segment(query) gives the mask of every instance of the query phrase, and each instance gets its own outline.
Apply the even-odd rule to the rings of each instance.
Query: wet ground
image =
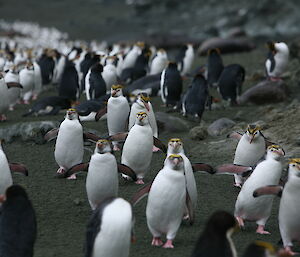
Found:
[[[54,158],[54,142],[38,145],[31,142],[16,141],[5,144],[4,149],[10,161],[23,163],[28,167],[30,176],[26,177],[17,174],[13,174],[14,182],[23,185],[26,189],[37,213],[38,225],[38,237],[35,247],[35,257],[76,257],[83,256],[83,246],[85,238],[85,227],[91,212],[86,196],[85,187],[85,173],[78,174],[78,179],[74,181],[54,178],[57,167]],[[162,249],[151,246],[151,235],[147,228],[145,216],[146,199],[142,200],[134,209],[135,219],[135,232],[137,240],[131,247],[130,256],[135,257],[159,256],[164,257],[170,256],[175,257],[190,256],[192,249],[210,214],[217,210],[226,210],[233,213],[235,201],[239,190],[233,187],[233,177],[226,175],[209,175],[198,173],[195,174],[198,190],[198,207],[196,211],[196,222],[192,227],[183,222],[174,241],[175,249]],[[202,141],[191,140],[189,130],[181,133],[174,133],[160,134],[160,138],[165,144],[171,137],[178,137],[183,140],[187,156],[194,162],[204,162],[214,166],[232,161],[235,147],[237,142],[226,138],[226,135],[215,137],[210,136]],[[207,125],[219,118],[225,117],[235,120],[241,126],[260,120],[267,120],[268,112],[262,112],[268,108],[272,107],[283,112],[294,98],[299,98],[299,86],[289,78],[288,83],[293,94],[287,102],[260,107],[254,106],[246,106],[232,107],[205,112],[203,118]],[[255,234],[256,225],[252,223],[248,223],[245,230],[235,234],[233,238],[240,256],[248,244],[255,240],[262,240],[277,244],[280,238],[278,228],[277,215],[279,199],[275,199],[271,217],[267,224],[267,228],[272,235],[259,235]],[[284,147],[292,151],[293,157],[300,157],[299,147],[290,140],[300,126],[299,119],[290,121],[291,125],[285,123],[283,133],[287,132],[283,140],[275,131],[283,128],[283,119],[269,122],[273,126],[265,131],[275,142],[279,141]],[[224,64],[239,63],[245,66],[248,76],[257,71],[262,71],[266,49],[260,48],[251,53],[235,54],[224,56]],[[8,114],[9,121],[0,124],[0,128],[22,121],[45,120],[63,120],[63,113],[53,117],[32,117],[22,118],[21,114],[25,112],[26,107],[18,105],[15,111]],[[151,165],[151,172],[146,176],[145,181],[150,181],[162,167],[165,156],[161,153],[155,153]],[[140,186],[120,180],[120,196],[129,200]],[[83,123],[84,129],[95,129],[102,133],[107,132],[106,121],[101,121],[97,123]],[[160,98],[156,97],[152,99],[155,111],[167,111],[161,105]],[[204,57],[196,61],[195,65],[206,63]],[[247,77],[246,87],[256,84]],[[200,124],[188,120],[190,128]],[[90,159],[90,152],[85,151],[85,161]],[[54,89],[42,94],[45,95],[55,94]],[[120,153],[115,155],[120,161]],[[178,113],[171,114],[180,117]],[[239,119],[235,117],[240,112]],[[94,145],[88,147],[93,150]],[[298,245],[296,249],[300,250]]]

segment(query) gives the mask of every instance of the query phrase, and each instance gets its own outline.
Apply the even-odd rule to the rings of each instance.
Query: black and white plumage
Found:
[[[180,72],[182,76],[187,75],[190,73],[194,58],[195,54],[194,53],[194,49],[192,44],[187,44],[183,46],[182,46],[180,50],[176,59],[176,60],[178,64],[178,69]]]
[[[88,223],[86,235],[85,257],[129,257],[130,244],[132,229],[132,211],[131,206],[128,202],[121,198],[116,198],[109,198],[103,201],[93,213]]]
[[[34,245],[36,238],[37,231],[36,224],[36,219],[35,212],[29,199],[25,191],[21,186],[17,185],[13,185],[6,190],[6,199],[3,204],[1,209],[0,218],[0,256],[11,257],[32,257],[34,250]]]
[[[229,100],[232,105],[237,104],[237,97],[242,94],[241,93],[242,89],[242,85],[245,79],[245,70],[241,65],[237,64],[232,64],[225,67],[220,76],[218,83],[218,85],[219,91],[225,101]]]
[[[223,62],[220,53],[219,49],[212,49],[208,51],[207,66],[207,73],[206,73],[208,85],[211,87],[216,87],[217,85],[218,80],[224,68]]]
[[[200,236],[192,253],[191,257],[236,257],[237,255],[236,250],[231,238],[231,235],[237,225],[235,218],[227,212],[223,211],[217,211],[211,216],[207,222],[204,230]]]
[[[51,51],[47,49],[46,49],[42,55],[39,59],[37,63],[39,64],[41,70],[42,82],[43,85],[46,85],[50,83],[53,77],[54,70],[55,66],[55,62],[52,56],[51,55]]]
[[[175,106],[180,99],[181,94],[183,85],[182,84],[182,80],[179,70],[178,72],[177,64],[173,62],[170,62],[167,67],[162,73],[161,76],[161,85],[160,83],[161,89],[161,98],[163,102],[167,106],[172,105],[170,106]]]
[[[189,115],[201,119],[203,112],[204,112],[208,97],[208,86],[206,81],[203,75],[199,74],[194,77],[194,78],[191,85],[189,87],[187,91],[183,97],[182,104],[182,111],[184,116]]]

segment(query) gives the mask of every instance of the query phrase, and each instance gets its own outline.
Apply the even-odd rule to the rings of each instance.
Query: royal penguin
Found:
[[[86,81],[85,85],[86,95],[87,100],[98,98],[106,94],[106,84],[102,76],[103,68],[103,66],[99,63],[95,63],[90,69],[86,76],[87,81]]]
[[[111,96],[108,100],[107,105],[107,123],[108,131],[110,136],[119,133],[128,131],[127,130],[127,124],[130,111],[129,103],[128,103],[127,99],[123,95],[122,90],[123,86],[119,85],[113,85],[111,88]],[[117,141],[113,141],[113,147],[114,151],[116,151],[120,150],[119,146]],[[136,118],[136,113],[135,116]]]
[[[1,208],[0,221],[0,255],[8,257],[33,257],[34,253],[34,245],[36,240],[37,234],[37,225],[35,212],[33,207],[24,188],[18,185],[13,185],[8,187],[5,193],[5,197],[0,200],[4,201]]]
[[[152,159],[152,150],[154,142],[153,137],[153,133],[152,129],[150,125],[148,116],[146,112],[140,112],[136,114],[136,121],[134,126],[130,130],[127,137],[123,147],[121,159],[121,163],[131,168],[137,175],[138,181],[137,179],[136,184],[144,184],[143,178],[150,168],[150,164]]]
[[[267,150],[266,159],[258,164],[251,175],[245,182],[237,198],[235,205],[235,210],[234,214],[241,228],[244,226],[244,221],[255,221],[258,225],[256,233],[263,234],[271,234],[265,230],[265,225],[271,213],[272,204],[274,196],[266,196],[258,198],[254,198],[253,193],[257,188],[269,185],[277,185],[280,179],[282,171],[281,157],[284,156],[284,151],[280,146],[276,145],[270,145]]]
[[[200,120],[205,109],[208,99],[208,95],[209,95],[207,83],[205,79],[202,74],[197,74],[194,78],[192,82],[182,99],[182,103],[181,107],[183,115],[184,116],[191,116]]]
[[[183,159],[184,169],[184,173],[186,181],[186,184],[187,190],[191,199],[192,204],[194,209],[196,209],[197,205],[197,200],[198,196],[197,195],[197,187],[195,179],[191,162],[185,154],[182,140],[178,138],[171,138],[168,143],[168,147],[167,156],[165,160],[165,165],[168,160],[168,157],[173,154],[175,154],[180,155]]]
[[[159,246],[163,245],[164,248],[174,248],[173,241],[175,238],[184,214],[187,199],[189,199],[186,186],[186,181],[184,173],[184,163],[183,159],[180,155],[172,154],[167,157],[163,169],[159,171],[152,184],[149,192],[146,210],[147,225],[153,237],[152,245]],[[160,237],[165,233],[167,241],[164,245]]]
[[[189,74],[191,70],[195,55],[193,45],[191,44],[185,44],[180,50],[180,52],[177,58],[178,68],[179,71],[182,76],[189,75]]]
[[[87,226],[85,250],[85,257],[129,257],[130,245],[132,237],[133,223],[133,217],[131,205],[125,199],[112,197],[103,201],[92,214]]]
[[[235,151],[234,159],[233,163],[238,165],[251,166],[256,165],[259,160],[264,156],[266,148],[266,141],[264,135],[263,135],[259,126],[254,124],[250,124],[247,128],[246,132],[241,136]],[[241,187],[243,183],[243,180],[241,176],[235,174],[235,187]]]
[[[9,105],[9,109],[10,111],[14,110],[14,107],[20,98],[21,92],[21,88],[15,87],[14,88],[10,88],[8,91]],[[12,66],[9,70],[5,75],[4,77],[5,83],[11,83],[9,82],[19,83],[19,75],[17,71],[17,66]]]
[[[296,158],[289,161],[288,178],[287,182],[285,183],[284,187],[274,184],[270,184],[268,186],[257,188],[253,194],[254,197],[264,197],[267,195],[276,195],[281,197],[279,208],[279,213],[278,217],[279,221],[279,228],[282,240],[283,245],[285,249],[289,256],[297,254],[292,251],[293,241],[300,241],[300,224],[298,216],[300,209],[300,202],[299,198],[298,193],[300,189],[300,158]]]
[[[132,68],[135,64],[136,60],[141,53],[142,53],[142,49],[144,48],[145,44],[142,42],[138,42],[134,45],[133,45],[132,49],[128,52],[124,58],[122,68],[123,70],[127,68]]]
[[[158,129],[156,120],[154,112],[152,105],[150,101],[150,98],[147,93],[139,93],[137,97],[135,102],[132,104],[129,117],[129,124],[128,128],[129,130],[134,126],[136,119],[136,117],[137,113],[142,112],[146,112],[148,116],[149,122],[153,132],[153,136],[157,138],[158,138]],[[153,147],[153,151],[159,151],[157,150],[159,149],[154,146]]]
[[[245,70],[241,65],[237,64],[232,64],[227,66],[223,69],[223,70],[218,81],[218,89],[221,95],[223,100],[228,101],[230,101],[231,106],[232,105],[236,105],[238,102],[238,98],[241,94],[242,90],[242,85],[245,79]]]
[[[22,99],[22,103],[27,104],[29,104],[33,93],[32,91],[34,88],[35,80],[34,67],[32,62],[30,61],[29,60],[26,64],[26,65],[19,73],[19,81],[22,86],[23,86],[21,94]]]
[[[168,107],[169,105],[174,106],[176,106],[178,101],[179,101],[181,96],[183,85],[182,79],[180,73],[177,68],[177,64],[174,62],[169,62],[168,66],[164,69],[161,75],[160,93],[161,95],[162,102]]]
[[[159,49],[158,51],[157,49],[157,54],[153,59],[150,66],[150,70],[149,74],[151,75],[160,74],[166,67],[168,63],[168,59],[167,52],[163,49]]]
[[[91,157],[89,164],[87,177],[86,180],[86,186],[87,196],[92,210],[95,210],[100,203],[107,198],[112,197],[116,197],[118,193],[118,169],[116,159],[112,152],[111,143],[107,140],[102,139],[97,141],[94,153]]]
[[[110,93],[111,87],[112,85],[117,84],[117,72],[116,67],[114,64],[116,57],[114,56],[107,56],[105,60],[105,65],[103,68],[102,76],[105,82],[106,86],[106,92],[109,93]]]
[[[224,67],[221,55],[219,49],[213,48],[208,51],[207,63],[206,76],[209,87],[217,87],[217,83],[222,72],[224,68]]]
[[[57,173],[63,173],[73,166],[82,162],[83,158],[83,129],[78,119],[78,114],[75,109],[67,109],[66,115],[64,121],[60,125],[55,146],[54,156],[56,161],[59,166]],[[74,175],[70,178],[76,178]]]
[[[58,90],[58,94],[59,96],[67,98],[75,102],[78,100],[79,96],[79,81],[78,74],[73,61],[75,59],[70,59],[66,58],[64,69],[59,82]]]
[[[233,233],[238,227],[237,223],[233,215],[225,211],[216,211],[211,215],[206,223],[204,230],[197,241],[194,249],[191,256],[192,257],[237,257],[237,252],[234,244],[231,237]]]
[[[273,42],[269,42],[267,43],[269,50],[269,52],[268,57],[265,63],[266,74],[268,79],[275,81],[279,80],[282,75],[286,70],[288,64],[289,58],[289,49],[286,43],[282,42],[275,43]]]
[[[49,84],[52,80],[54,83],[58,83],[61,73],[58,72],[62,70],[61,68],[60,70],[61,65],[59,63],[65,58],[63,57],[59,58],[58,54],[55,50],[46,48],[48,49],[45,49],[40,57],[37,62],[40,67],[41,72],[42,84],[45,85]],[[54,56],[58,58],[57,63],[55,62],[54,57]],[[54,73],[56,74],[58,75],[54,75]]]

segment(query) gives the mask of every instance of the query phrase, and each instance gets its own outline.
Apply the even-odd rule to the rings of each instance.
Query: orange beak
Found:
[[[254,135],[252,135],[249,142],[250,142],[250,145],[254,139]]]
[[[150,107],[148,103],[148,102],[143,101],[144,105],[148,112],[150,111]]]

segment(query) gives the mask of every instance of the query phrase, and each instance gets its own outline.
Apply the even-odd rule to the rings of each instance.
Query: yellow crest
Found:
[[[140,96],[143,101],[148,102],[150,101],[150,97],[148,95],[141,93],[140,92]]]
[[[139,112],[138,111],[137,116],[143,116],[148,114],[145,112]]]
[[[249,124],[247,128],[247,130],[250,134],[254,134],[256,132],[261,130],[261,127],[255,124]]]
[[[70,108],[66,111],[71,112],[76,112],[76,109],[72,108]]]
[[[182,140],[178,138],[172,138],[168,141],[171,142],[182,142]]]
[[[272,149],[272,148],[277,150],[281,149],[281,146],[273,144],[273,145],[268,146],[268,149]]]
[[[300,158],[294,158],[289,160],[289,164],[295,164],[299,165],[300,163]]]
[[[111,89],[112,88],[114,90],[118,89],[122,89],[124,87],[122,85],[118,84],[116,85],[112,85]]]
[[[255,244],[258,246],[260,246],[268,250],[269,250],[269,252],[273,254],[275,253],[275,249],[273,245],[269,243],[262,241],[255,241]]]
[[[103,144],[101,143],[107,143],[109,141],[106,139],[100,139],[97,141],[97,145],[99,143]]]

